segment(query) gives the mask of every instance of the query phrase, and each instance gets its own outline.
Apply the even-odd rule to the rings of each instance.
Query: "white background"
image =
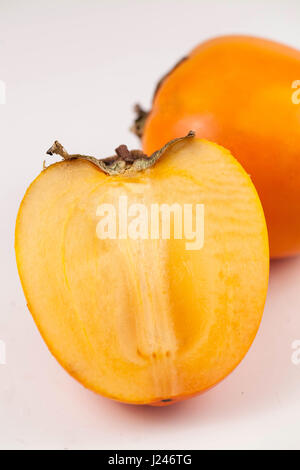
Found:
[[[137,148],[139,141],[127,130],[133,117],[132,106],[138,100],[144,105],[149,106],[155,82],[181,57],[203,39],[226,33],[248,33],[275,39],[300,48],[300,0],[196,1],[135,0],[86,1],[66,0],[30,1],[0,0],[0,79],[7,83],[7,105],[0,105],[0,150],[1,162],[0,203],[1,255],[0,340],[6,341],[7,365],[0,365],[0,448],[25,449],[37,448],[64,449],[110,449],[171,448],[175,449],[254,448],[300,448],[300,367],[292,364],[292,342],[300,337],[300,258],[272,262],[270,286],[264,318],[257,338],[247,357],[232,375],[210,392],[186,402],[165,408],[136,407],[115,403],[89,392],[67,375],[51,356],[40,337],[27,309],[16,271],[13,244],[15,218],[20,201],[28,185],[40,171],[45,152],[55,139],[59,139],[69,151],[109,156],[121,142]]]

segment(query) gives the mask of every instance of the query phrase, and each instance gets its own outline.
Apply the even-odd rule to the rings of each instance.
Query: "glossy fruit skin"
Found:
[[[204,140],[191,138],[173,145],[152,168],[129,175],[108,176],[90,162],[75,159],[54,164],[43,171],[28,189],[21,205],[17,219],[15,245],[18,268],[27,303],[40,332],[53,355],[70,374],[89,389],[112,399],[128,403],[166,406],[208,390],[231,372],[244,357],[253,341],[260,323],[267,291],[269,260],[267,231],[261,204],[250,178],[226,149]],[[98,239],[97,234],[99,203],[118,204],[119,196],[128,195],[128,202],[149,205],[153,203],[203,203],[205,207],[205,240],[202,250],[187,251],[183,239]]]
[[[295,92],[291,85],[300,77],[300,52],[289,47],[267,40],[245,36],[227,36],[216,38],[203,43],[193,50],[190,55],[163,79],[153,99],[153,105],[145,125],[142,140],[144,152],[148,153],[161,146],[163,142],[184,134],[189,129],[195,130],[198,137],[207,138],[229,149],[250,175],[261,199],[268,226],[271,257],[283,257],[300,253],[300,106],[292,97]]]

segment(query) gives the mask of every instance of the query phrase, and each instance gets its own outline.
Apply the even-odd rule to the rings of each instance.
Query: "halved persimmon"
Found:
[[[60,154],[65,160],[46,168],[30,186],[22,202],[17,219],[15,247],[19,272],[29,308],[40,331],[50,350],[67,371],[89,389],[116,400],[136,404],[170,404],[208,389],[229,374],[246,354],[255,336],[261,320],[267,290],[269,257],[266,225],[260,202],[250,178],[227,150],[213,143],[197,139],[190,133],[187,137],[173,141],[149,158],[136,151],[130,152],[124,147],[119,147],[117,157],[102,161],[78,155],[70,156],[57,142],[51,150]],[[148,216],[153,207],[193,207],[200,204],[204,209],[204,243],[188,250],[189,239],[172,236],[176,219],[170,215],[170,237],[153,237],[147,220],[143,219],[147,231],[120,237],[101,236],[99,224],[103,222],[103,208],[112,207],[118,217],[120,198],[126,198],[128,207],[148,209]],[[129,211],[128,224],[137,222]]]

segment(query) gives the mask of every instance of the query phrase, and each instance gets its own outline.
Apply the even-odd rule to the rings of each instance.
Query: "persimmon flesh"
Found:
[[[259,199],[250,178],[227,150],[210,142],[192,137],[171,143],[155,165],[146,169],[107,175],[90,161],[73,158],[51,165],[41,173],[28,189],[20,208],[17,220],[15,244],[18,268],[29,309],[49,349],[68,372],[89,389],[116,400],[134,404],[168,405],[208,389],[230,373],[246,354],[257,332],[263,311],[268,281],[268,244],[265,220]],[[184,239],[138,239],[99,239],[96,228],[98,223],[97,208],[101,204],[118,204],[120,196],[127,196],[128,204],[139,203],[148,207],[152,204],[205,204],[205,240],[202,250],[187,250]]]
[[[151,112],[147,115],[143,114],[142,119],[145,123],[144,130],[138,129],[142,136],[143,150],[148,153],[161,146],[164,142],[184,134],[188,129],[193,128],[197,136],[211,140],[229,149],[250,175],[260,197],[268,225],[271,257],[275,258],[293,255],[300,253],[300,119],[299,89],[295,89],[300,71],[300,51],[269,40],[244,36],[225,36],[209,40],[199,45],[167,75],[161,81],[154,96]]]

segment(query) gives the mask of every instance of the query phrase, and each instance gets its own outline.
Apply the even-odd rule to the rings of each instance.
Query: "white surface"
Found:
[[[225,33],[249,33],[276,39],[300,48],[300,4],[299,0],[199,1],[81,1],[71,0],[32,1],[0,0],[0,79],[7,83],[7,105],[0,105],[1,167],[1,239],[0,250],[1,258],[0,339],[6,342],[7,365],[0,365],[0,448],[25,449],[36,448],[69,448],[128,449],[150,448],[197,449],[208,448],[300,448],[300,367],[292,364],[292,342],[300,337],[300,258],[281,261],[272,264],[269,294],[264,317],[257,339],[247,357],[232,375],[210,392],[181,404],[159,409],[121,405],[95,395],[82,387],[66,374],[51,356],[40,337],[27,309],[16,271],[13,247],[13,236],[16,213],[26,187],[40,171],[45,151],[57,137],[71,152],[82,152],[108,156],[120,142],[135,148],[139,143],[128,130],[132,117],[132,106],[137,100],[149,106],[154,85],[158,78],[182,56],[203,39]]]

